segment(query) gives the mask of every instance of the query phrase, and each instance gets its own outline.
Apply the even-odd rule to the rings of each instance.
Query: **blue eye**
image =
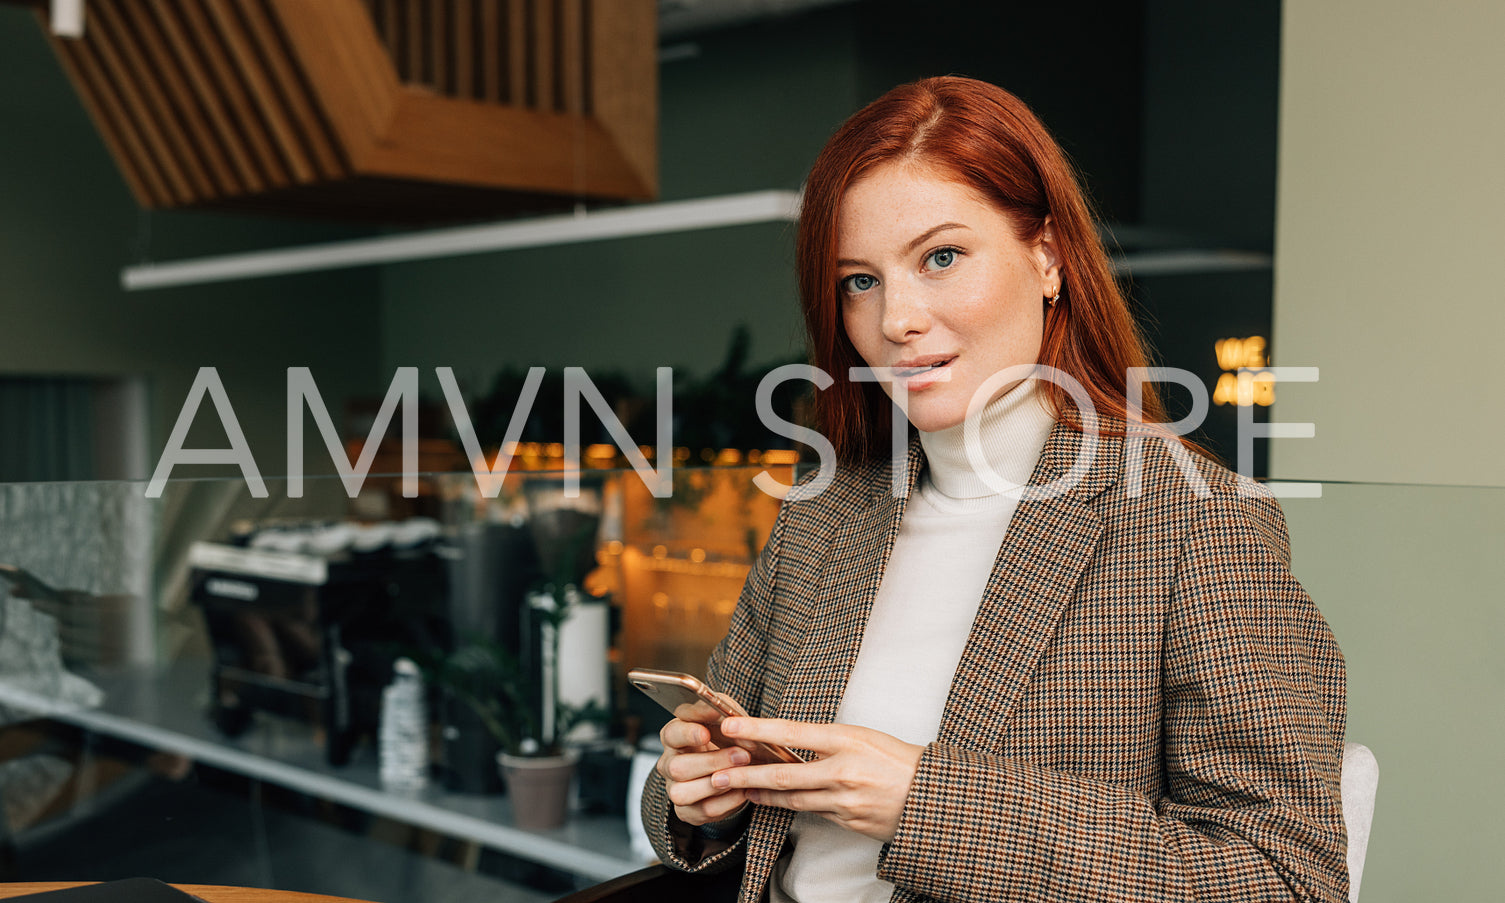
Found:
[[[941,269],[948,268],[954,264],[956,259],[960,252],[956,248],[939,248],[927,257],[927,263],[933,263],[937,269]]]
[[[840,287],[843,291],[850,293],[859,293],[867,291],[877,284],[876,278],[868,274],[856,274],[841,280]]]

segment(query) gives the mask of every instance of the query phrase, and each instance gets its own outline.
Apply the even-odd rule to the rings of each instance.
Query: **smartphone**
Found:
[[[748,750],[755,764],[802,763],[802,759],[791,750],[778,744],[733,740],[721,734],[718,724],[727,717],[747,716],[747,712],[732,698],[713,690],[696,677],[684,673],[646,669],[629,670],[628,678],[631,684],[652,698],[678,719],[704,724],[711,730],[713,744],[722,748],[735,744]]]

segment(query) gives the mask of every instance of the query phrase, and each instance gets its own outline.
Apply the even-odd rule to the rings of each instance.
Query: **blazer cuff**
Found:
[[[929,896],[947,896],[946,882],[960,882],[963,889],[973,882],[991,879],[986,869],[978,869],[975,860],[978,848],[972,833],[977,828],[978,806],[994,806],[999,802],[995,761],[975,751],[932,743],[923,752],[903,808],[894,838],[881,848],[876,876],[901,887]],[[990,787],[974,779],[980,774],[991,774]],[[985,892],[974,898],[988,898]],[[964,808],[958,800],[968,800]]]

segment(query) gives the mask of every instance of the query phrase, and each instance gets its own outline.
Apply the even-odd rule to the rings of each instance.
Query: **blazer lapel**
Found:
[[[896,499],[891,489],[890,470],[883,467],[865,507],[858,508],[834,533],[819,582],[810,624],[780,700],[778,717],[806,722],[828,723],[834,720],[860,649],[865,627],[902,519],[908,492],[912,490],[922,459],[918,440],[912,441],[907,465],[906,492]]]
[[[938,741],[993,750],[1003,733],[1000,729],[1033,672],[1096,549],[1102,530],[1100,519],[1087,502],[1116,478],[1119,441],[1102,436],[1092,464],[1069,491],[1049,497],[1023,499],[1017,508],[1002,543],[944,708]],[[1037,488],[1066,474],[1084,445],[1081,434],[1058,422],[1050,435],[1030,483]]]

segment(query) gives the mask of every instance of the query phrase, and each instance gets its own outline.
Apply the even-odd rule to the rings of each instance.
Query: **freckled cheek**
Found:
[[[882,338],[881,325],[874,317],[853,313],[843,313],[843,326],[849,340],[860,356],[871,365],[874,352],[881,346]]]

